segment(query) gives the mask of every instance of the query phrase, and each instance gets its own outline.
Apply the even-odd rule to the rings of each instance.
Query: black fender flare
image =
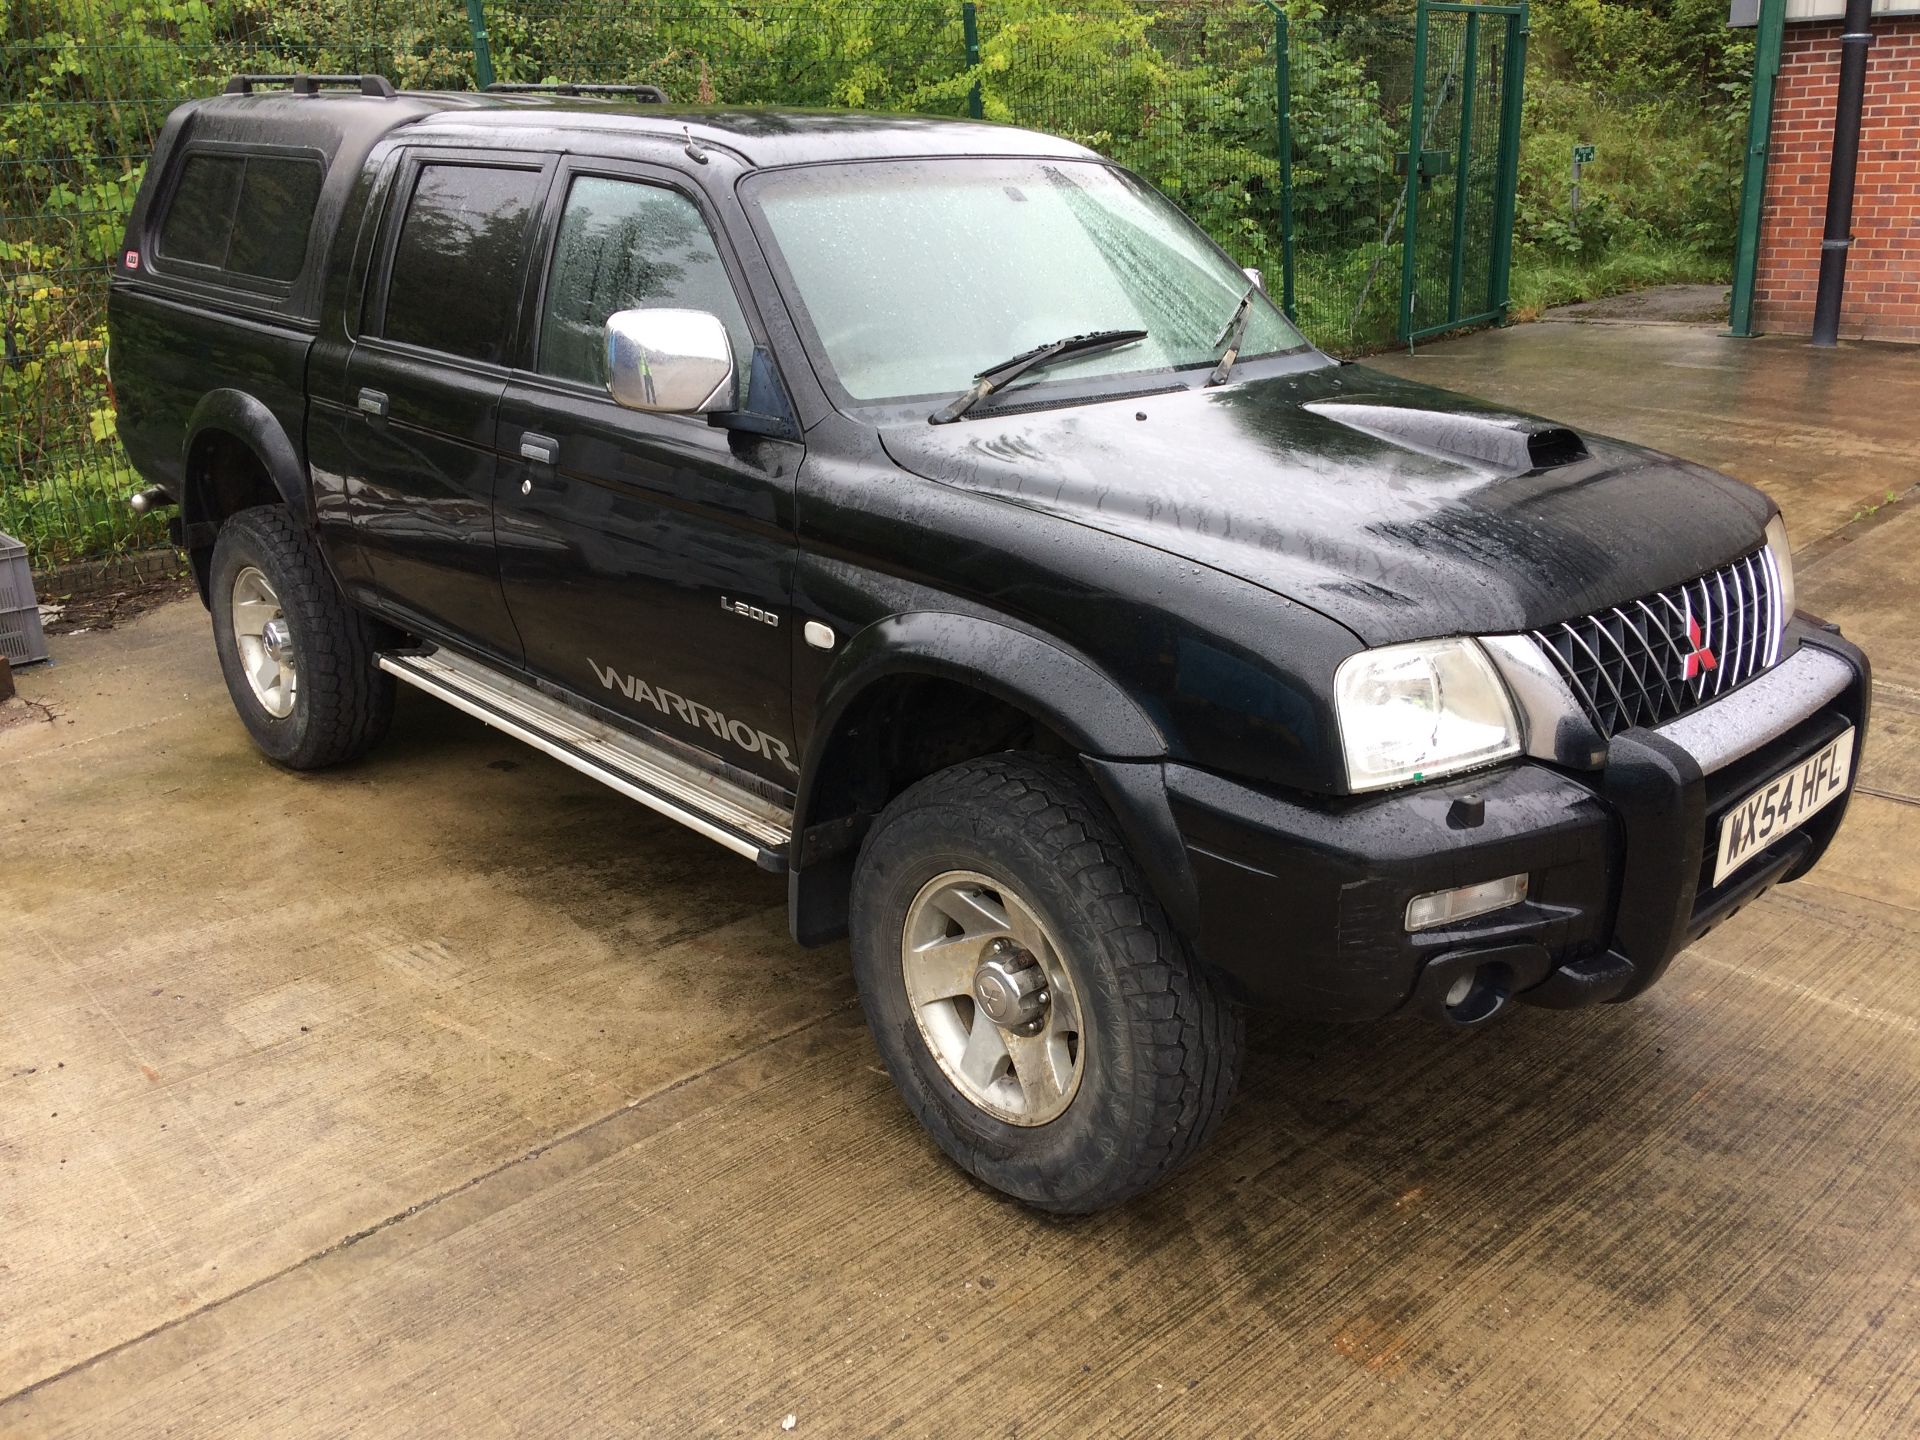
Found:
[[[209,432],[223,433],[245,444],[259,459],[289,510],[303,525],[312,526],[313,512],[304,459],[276,415],[260,400],[234,388],[211,390],[198,401],[189,417],[182,452],[183,474],[192,475],[188,465],[196,447]],[[182,517],[191,535],[193,526],[206,521],[206,517],[191,512],[189,494],[177,497],[182,506]]]
[[[827,675],[803,769],[797,814],[805,815],[818,762],[848,709],[874,682],[909,675],[957,680],[1034,714],[1085,753],[1143,759],[1164,754],[1167,742],[1161,729],[1120,685],[1084,657],[1039,634],[994,620],[955,612],[915,611],[893,615],[864,628],[847,643]]]
[[[796,800],[789,878],[790,920],[796,940],[809,945],[844,934],[853,857],[869,816],[820,816],[829,761],[849,712],[875,685],[905,677],[944,678],[968,685],[1035,716],[1085,755],[1153,763],[1167,755],[1167,739],[1161,727],[1122,686],[1084,657],[1036,633],[981,617],[938,610],[900,613],[866,627],[849,641],[828,672],[804,756]]]

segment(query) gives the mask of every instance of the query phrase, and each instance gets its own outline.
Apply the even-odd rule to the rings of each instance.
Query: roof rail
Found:
[[[393,98],[397,93],[393,85],[385,77],[375,74],[343,75],[339,74],[275,73],[271,74],[240,74],[232,76],[226,84],[224,94],[250,95],[258,85],[287,85],[294,94],[308,96],[317,94],[321,86],[356,86],[364,97]]]
[[[489,93],[546,93],[564,96],[628,96],[643,102],[664,104],[668,101],[665,92],[657,86],[649,84],[602,84],[565,82],[537,84],[497,82],[484,87]]]

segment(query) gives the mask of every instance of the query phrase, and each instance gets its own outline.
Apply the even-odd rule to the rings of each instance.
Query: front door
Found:
[[[605,390],[603,322],[618,310],[651,307],[704,310],[721,317],[734,341],[740,386],[753,362],[756,338],[709,223],[693,197],[641,169],[579,165],[561,175],[548,266],[537,298],[531,366],[511,377],[502,399],[495,515],[504,593],[532,672],[641,725],[788,790],[798,783],[791,707],[791,587],[796,545],[793,483],[803,451],[797,442],[715,428],[701,416],[643,414],[618,407]]]
[[[521,647],[501,590],[494,533],[495,438],[538,215],[551,177],[551,165],[536,157],[523,164],[482,163],[459,153],[416,152],[402,164],[385,241],[376,261],[360,337],[347,359],[339,465],[352,483],[350,523],[368,567],[373,597],[397,617],[517,664]]]

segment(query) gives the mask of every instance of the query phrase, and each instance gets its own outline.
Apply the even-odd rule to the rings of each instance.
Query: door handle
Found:
[[[534,468],[534,473],[551,471],[557,459],[558,443],[554,438],[532,432],[523,432],[519,444],[519,455]],[[534,488],[534,477],[530,474],[522,480],[520,490],[522,495],[530,495]]]
[[[375,418],[384,418],[388,415],[390,400],[385,392],[370,388],[364,387],[359,390],[356,403],[359,410]]]

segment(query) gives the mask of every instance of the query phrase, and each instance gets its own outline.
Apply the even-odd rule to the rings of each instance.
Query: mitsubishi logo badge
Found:
[[[1693,650],[1684,657],[1682,681],[1689,681],[1706,672],[1713,671],[1717,666],[1717,660],[1712,650],[1704,645],[1701,625],[1690,613],[1687,617],[1687,638]]]

